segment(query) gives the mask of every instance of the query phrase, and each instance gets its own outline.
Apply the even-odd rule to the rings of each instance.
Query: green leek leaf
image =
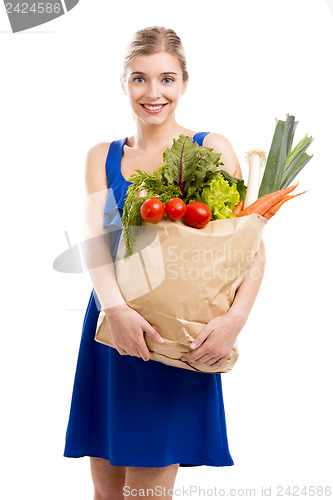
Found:
[[[283,176],[288,155],[291,149],[292,137],[293,136],[295,117],[293,116],[287,115],[283,134],[282,139],[280,152],[276,167],[276,171],[274,185],[274,191],[279,190],[282,182]]]
[[[285,123],[284,121],[280,120],[277,122],[271,146],[268,156],[265,168],[263,177],[261,183],[258,196],[260,197],[266,194],[270,193],[274,191],[276,173],[276,169],[281,148],[282,141]]]
[[[285,171],[281,185],[285,183],[288,179],[291,173],[293,173],[295,169],[294,167],[299,164],[300,161],[306,150],[311,143],[314,138],[305,136],[299,144],[293,150],[288,158]]]
[[[289,176],[285,178],[282,182],[280,189],[282,189],[286,188],[299,173],[309,161],[313,156],[313,155],[310,156],[306,153],[305,152],[296,164],[295,164],[293,169],[289,174]]]

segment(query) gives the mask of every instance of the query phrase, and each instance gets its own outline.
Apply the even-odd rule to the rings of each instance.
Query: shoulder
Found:
[[[226,171],[232,175],[238,178],[242,178],[242,175],[238,159],[232,146],[229,140],[223,135],[216,133],[210,133],[206,135],[203,141],[203,146],[213,148],[214,152],[221,154],[221,160],[224,164],[221,166],[219,166],[217,170],[222,169]]]
[[[91,147],[88,151],[87,156],[87,160],[88,158],[91,160],[106,159],[110,146],[111,142],[101,142]]]
[[[216,133],[208,133],[205,137],[203,141],[204,145],[208,147],[212,147],[215,148],[215,147],[224,149],[230,145],[231,146],[230,142],[229,141],[224,135]]]
[[[108,183],[106,175],[105,166],[106,161],[108,153],[110,146],[111,142],[101,142],[91,147],[88,151],[86,158],[85,172],[85,176],[86,188],[88,193],[99,191],[103,189],[108,188]]]

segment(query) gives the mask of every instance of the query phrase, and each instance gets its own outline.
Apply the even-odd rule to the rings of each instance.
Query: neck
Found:
[[[172,145],[173,139],[178,137],[182,132],[182,127],[176,123],[174,116],[165,122],[159,125],[147,125],[141,121],[136,120],[137,131],[134,137],[134,147],[148,151],[155,151],[161,148],[165,148]]]

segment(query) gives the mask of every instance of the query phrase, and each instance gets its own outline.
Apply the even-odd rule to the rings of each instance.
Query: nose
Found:
[[[149,84],[147,91],[147,98],[153,102],[154,102],[160,98],[159,82],[152,80]]]

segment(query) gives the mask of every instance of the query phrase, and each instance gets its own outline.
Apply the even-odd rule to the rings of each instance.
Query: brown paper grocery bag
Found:
[[[151,353],[151,359],[169,365],[206,373],[225,373],[230,371],[236,363],[239,354],[237,340],[227,361],[219,368],[214,369],[203,365],[194,367],[181,360],[183,354],[192,350],[188,347],[209,321],[226,313],[231,307],[235,294],[245,277],[259,248],[262,232],[267,220],[256,214],[243,217],[211,221],[204,227],[199,229],[190,227],[180,220],[172,221],[165,216],[160,222],[153,224],[143,223],[134,245],[132,255],[124,259],[125,249],[123,234],[120,239],[115,264],[115,269],[117,282],[126,303],[144,317],[159,333],[166,341],[162,345],[145,333],[145,341]],[[99,314],[95,338],[99,342],[114,347],[106,316],[103,310]]]

